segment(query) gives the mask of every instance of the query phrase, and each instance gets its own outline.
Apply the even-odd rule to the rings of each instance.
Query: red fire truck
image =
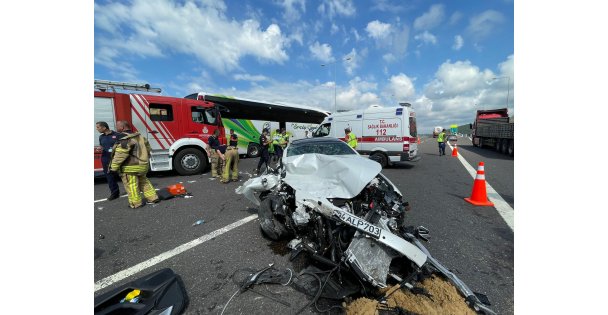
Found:
[[[105,120],[113,131],[118,120],[125,120],[130,123],[133,131],[137,131],[147,138],[152,148],[150,160],[150,171],[163,171],[175,169],[180,175],[190,175],[203,172],[210,161],[208,154],[208,138],[216,129],[220,129],[219,139],[222,144],[226,144],[225,132],[221,117],[219,106],[212,102],[156,95],[149,95],[150,92],[160,93],[160,89],[151,87],[147,84],[138,84],[95,80],[94,105],[95,122]],[[94,167],[96,176],[103,172],[100,158],[101,153],[95,149]],[[149,94],[136,94],[118,93],[115,89],[143,91]],[[99,133],[95,130],[94,145],[98,145]]]

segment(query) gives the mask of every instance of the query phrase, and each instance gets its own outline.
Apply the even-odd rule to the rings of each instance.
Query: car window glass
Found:
[[[327,124],[320,125],[318,129],[314,131],[313,136],[314,137],[321,137],[328,136],[330,132],[331,124],[329,123],[325,123]]]
[[[287,156],[292,156],[310,153],[315,153],[327,155],[352,155],[356,154],[349,146],[342,142],[338,142],[334,143],[313,143],[294,145],[290,146],[287,151]]]

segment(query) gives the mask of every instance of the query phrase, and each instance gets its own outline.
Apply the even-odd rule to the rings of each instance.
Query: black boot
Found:
[[[107,199],[109,201],[114,200],[118,198],[119,198],[119,192],[115,193],[114,193],[110,195]]]

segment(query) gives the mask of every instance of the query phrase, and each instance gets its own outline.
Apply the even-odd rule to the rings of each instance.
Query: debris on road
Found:
[[[192,226],[195,226],[203,224],[205,222],[202,218],[201,220],[196,220],[198,221],[194,222]]]
[[[105,208],[103,207],[98,207],[97,209],[99,210],[103,210]]]
[[[99,239],[105,239],[105,236],[102,234],[100,234],[99,237]]]
[[[399,307],[404,310],[414,313],[419,314],[439,315],[444,314],[467,314],[474,315],[477,313],[467,305],[465,299],[461,296],[456,288],[446,280],[436,276],[431,276],[420,283],[421,287],[425,289],[431,297],[421,294],[415,294],[406,289],[398,289],[386,299],[386,306],[393,308]],[[346,314],[351,315],[373,315],[381,305],[378,300],[361,297],[346,305]],[[394,287],[379,290],[384,293],[394,290]]]

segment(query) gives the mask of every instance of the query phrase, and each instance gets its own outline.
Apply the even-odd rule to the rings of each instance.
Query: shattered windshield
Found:
[[[327,155],[352,155],[356,154],[346,143],[340,142],[334,143],[312,143],[308,144],[294,145],[290,146],[287,150],[287,157],[292,156],[310,153],[315,153]]]

